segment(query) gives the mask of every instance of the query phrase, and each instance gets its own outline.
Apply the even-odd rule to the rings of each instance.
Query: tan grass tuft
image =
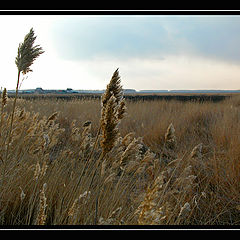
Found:
[[[122,207],[118,207],[117,209],[113,211],[107,219],[105,219],[102,217],[99,218],[99,220],[98,224],[101,225],[118,225],[122,224],[123,221],[121,219],[119,222],[118,218],[119,219],[120,212],[121,214]]]
[[[41,167],[38,161],[35,166],[34,174],[34,178],[36,181],[39,177],[41,173]]]
[[[182,206],[179,214],[178,217],[182,219],[186,219],[189,215],[191,211],[191,208],[189,203],[187,202],[186,202],[183,207]]]
[[[167,147],[171,149],[174,149],[176,145],[177,141],[176,143],[175,129],[172,123],[168,126],[165,136],[165,142]]]
[[[190,155],[191,158],[196,159],[201,159],[202,157],[202,150],[203,144],[201,143],[197,145],[193,148],[193,149]]]
[[[191,164],[183,168],[179,163],[173,167],[167,166],[161,171],[159,176],[154,180],[153,184],[149,186],[146,192],[145,199],[141,203],[138,208],[136,212],[138,215],[138,224],[169,224],[176,223],[175,220],[176,218],[178,222],[185,221],[186,214],[188,209],[188,204],[185,204],[187,201],[193,199],[193,195],[197,185],[196,185],[194,181],[197,177],[192,174],[192,169]],[[184,205],[184,208],[180,207]]]
[[[47,201],[45,194],[46,188],[46,183],[44,183],[42,189],[40,191],[40,198],[39,209],[37,218],[36,223],[38,225],[44,225],[46,221],[47,216],[46,213],[46,209],[47,205],[46,201]]]
[[[126,167],[124,166],[127,166],[130,161],[130,160],[138,163],[136,164],[139,165],[140,159],[140,150],[141,146],[138,141],[138,139],[134,138],[133,139],[129,144],[125,150],[122,154],[120,160],[120,165],[122,169]]]
[[[69,224],[76,224],[76,223],[78,219],[77,219],[80,209],[81,206],[87,204],[88,199],[89,200],[91,193],[90,191],[86,191],[82,194],[80,194],[78,198],[74,200],[74,201],[71,207],[68,212],[69,220]]]
[[[47,120],[46,125],[51,121],[55,120],[58,114],[58,112],[53,113],[50,117],[49,115],[49,118]]]

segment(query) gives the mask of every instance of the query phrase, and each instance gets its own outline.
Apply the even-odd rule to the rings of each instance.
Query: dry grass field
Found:
[[[238,225],[240,220],[240,98],[238,94],[219,102],[168,101],[164,100],[132,101],[124,98],[118,69],[114,72],[105,92],[100,99],[78,99],[68,100],[53,98],[19,99],[18,90],[21,75],[31,71],[30,67],[35,59],[43,52],[39,45],[33,47],[35,37],[32,28],[19,47],[16,62],[18,74],[15,98],[8,98],[5,88],[1,94],[0,131],[0,225],[119,225]]]
[[[102,100],[73,100],[69,101],[53,99],[31,100],[17,99],[10,142],[7,150],[12,108],[14,100],[2,96],[0,145],[1,149],[0,220],[1,225],[90,225],[94,224],[131,225],[177,225],[181,224],[200,225],[212,225],[239,224],[240,214],[240,136],[240,98],[236,95],[218,103],[208,102],[204,103],[156,100],[150,101],[125,101],[124,115],[120,118],[116,117],[121,108],[119,103],[124,102],[119,93],[119,102],[114,98],[103,96]]]

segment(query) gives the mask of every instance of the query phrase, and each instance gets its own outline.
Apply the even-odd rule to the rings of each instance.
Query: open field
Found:
[[[147,101],[126,99],[126,114],[113,128],[115,135],[112,147],[107,150],[106,146],[110,141],[104,143],[104,133],[98,134],[103,109],[100,98],[70,99],[45,98],[25,99],[20,97],[17,101],[17,108],[14,116],[12,136],[7,149],[10,120],[13,98],[8,98],[6,104],[2,104],[0,146],[1,150],[0,215],[0,225],[37,225],[111,224],[115,225],[160,224],[223,225],[227,224],[235,225],[240,223],[240,135],[240,96],[233,95],[221,101],[186,101],[151,99]],[[103,151],[107,152],[104,156]]]

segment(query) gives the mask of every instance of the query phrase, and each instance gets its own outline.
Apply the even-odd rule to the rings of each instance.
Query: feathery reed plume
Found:
[[[122,140],[122,144],[126,149],[128,145],[133,141],[135,134],[135,132],[130,132],[124,136]]]
[[[175,133],[175,129],[172,123],[170,123],[165,134],[165,140],[162,153],[161,152],[163,162],[165,162],[167,164],[171,161],[177,158],[176,149],[177,143]]]
[[[101,142],[101,146],[103,150],[103,156],[112,149],[116,140],[118,133],[118,131],[117,126],[124,115],[126,110],[125,102],[123,98],[123,92],[121,84],[120,85],[121,82],[118,70],[118,68],[114,73],[109,84],[108,83],[107,88],[105,92],[102,97],[102,107],[101,112],[100,129],[102,130],[103,134],[102,133],[103,138]]]
[[[50,115],[46,123],[46,125],[51,121],[55,120],[58,114],[58,112],[53,113],[51,116]]]
[[[203,151],[203,144],[201,143],[197,145],[192,149],[192,150],[190,154],[190,160],[194,171],[196,175],[203,177],[209,177],[211,174],[210,168],[208,166],[206,162],[205,160],[204,162]]]
[[[8,135],[7,149],[6,152],[6,161],[8,157],[9,145],[11,141],[13,122],[15,110],[18,93],[19,86],[20,76],[21,73],[25,75],[28,72],[32,71],[30,68],[34,61],[41,54],[45,52],[42,49],[39,45],[33,46],[34,43],[36,39],[36,35],[35,37],[34,34],[33,28],[31,28],[29,33],[25,36],[24,41],[24,42],[19,44],[17,56],[15,60],[15,64],[17,65],[18,71],[17,83],[16,87],[16,91],[12,109],[10,127]],[[3,172],[3,176],[5,174],[4,173],[5,169]]]
[[[100,143],[102,150],[101,155],[97,162],[97,168],[98,170],[99,163],[106,155],[106,154],[110,152],[114,146],[118,138],[119,133],[117,127],[119,123],[125,112],[125,103],[121,101],[123,101],[123,94],[118,68],[114,73],[111,79],[109,84],[108,84],[105,92],[102,97],[102,100],[100,124],[98,132],[93,149],[95,146],[102,129],[102,139]],[[96,201],[95,216],[94,223],[96,224],[98,221],[98,199],[100,191],[100,184],[99,184],[97,196]],[[94,174],[92,179],[93,179],[97,170]],[[100,177],[101,180],[101,174]]]
[[[101,140],[102,154],[103,156],[112,149],[117,138],[118,133],[118,129],[116,128],[118,124],[117,111],[117,103],[116,98],[112,95],[107,103],[107,105],[105,109],[104,117],[101,122],[102,134],[102,142]]]
[[[106,127],[106,120],[110,115],[114,116],[114,119],[112,123],[113,125],[117,126],[116,122],[115,124],[116,119],[120,120],[123,116],[126,109],[125,104],[126,103],[119,103],[124,100],[123,99],[123,92],[121,84],[120,76],[119,75],[118,68],[117,68],[114,73],[111,79],[109,84],[108,84],[105,92],[102,96],[101,101],[101,113],[100,124],[94,144],[91,152],[87,160],[88,161],[91,157],[98,141],[99,136],[103,127]],[[110,149],[109,147],[114,145],[112,144],[108,144],[107,148],[105,148],[102,154],[103,157]],[[109,101],[116,106],[114,108],[110,106]],[[114,115],[108,113],[109,109],[110,111],[114,110]],[[110,132],[108,133],[112,133],[112,132],[109,128],[109,130],[105,131],[105,133]],[[102,147],[105,143],[107,139],[103,140]],[[113,95],[115,99],[110,101],[110,100]],[[104,115],[108,114],[108,116]],[[105,109],[108,108],[108,110]]]
[[[102,108],[106,108],[104,107],[108,104],[107,103],[113,94],[115,96],[117,104],[121,101],[123,94],[122,87],[120,83],[121,83],[118,68],[114,73],[111,79],[109,84],[108,84],[105,92],[102,97]]]
[[[31,71],[30,67],[33,63],[36,58],[39,57],[40,54],[44,53],[44,52],[40,46],[41,45],[37,45],[33,46],[34,43],[36,39],[36,36],[34,36],[34,32],[33,28],[31,28],[29,33],[25,36],[24,41],[24,42],[19,44],[18,50],[18,54],[15,60],[15,63],[17,66],[19,73],[21,72],[24,74]]]
[[[124,100],[123,99],[123,92],[121,84],[120,85],[121,82],[118,70],[118,68],[114,73],[111,79],[109,84],[107,86],[106,90],[102,96],[101,101],[101,112],[100,125],[98,131],[92,151],[89,156],[88,158],[89,160],[96,146],[101,130],[103,130],[103,139],[102,143],[103,151],[102,156],[104,156],[113,146],[113,142],[112,140],[110,144],[107,144],[106,140],[107,134],[108,133],[115,137],[116,135],[116,131],[112,130],[117,126],[119,120],[123,117],[126,107],[125,108],[125,103],[119,103]],[[112,121],[110,121],[111,125],[108,125],[111,116],[113,117]],[[107,146],[103,146],[106,142]],[[110,106],[113,105],[115,106]],[[105,128],[104,130],[102,129]]]
[[[123,98],[120,102],[118,110],[118,115],[117,116],[119,120],[123,118],[125,116],[126,112],[126,104],[124,99]]]
[[[40,202],[38,214],[36,224],[39,225],[44,225],[47,217],[46,212],[45,214],[46,208],[47,207],[46,200],[47,200],[45,195],[46,187],[46,183],[44,183],[41,191],[40,192]]]
[[[123,169],[128,164],[130,160],[139,162],[139,150],[141,146],[138,142],[136,138],[133,138],[133,139],[129,144],[125,150],[122,154],[119,161],[120,163],[120,168]]]
[[[102,100],[101,103],[102,105],[101,116],[102,114],[101,119],[104,119],[104,115],[106,111],[106,107],[112,95],[116,98],[116,103],[118,110],[118,118],[119,120],[122,119],[126,111],[125,101],[123,98],[123,92],[121,84],[121,81],[118,69],[117,68],[115,72],[114,72],[109,84],[107,86],[106,90],[102,96]]]
[[[202,148],[203,144],[201,143],[197,145],[193,148],[193,149],[190,155],[191,158],[196,159],[201,159],[202,157]]]
[[[174,133],[175,133],[175,130],[173,125],[172,123],[168,126],[165,136],[165,142],[168,148],[173,149],[175,148],[176,144],[176,137]]]

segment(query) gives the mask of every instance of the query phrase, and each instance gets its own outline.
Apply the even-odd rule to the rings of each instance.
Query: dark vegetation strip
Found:
[[[134,101],[142,101],[163,100],[174,100],[186,102],[188,101],[205,102],[207,101],[216,102],[222,101],[231,96],[217,95],[126,95],[124,96],[127,100]],[[84,100],[100,99],[102,95],[100,94],[20,94],[19,97],[20,98],[28,100],[50,99],[69,100],[79,99]],[[8,95],[9,98],[13,98],[15,96],[11,94]]]

